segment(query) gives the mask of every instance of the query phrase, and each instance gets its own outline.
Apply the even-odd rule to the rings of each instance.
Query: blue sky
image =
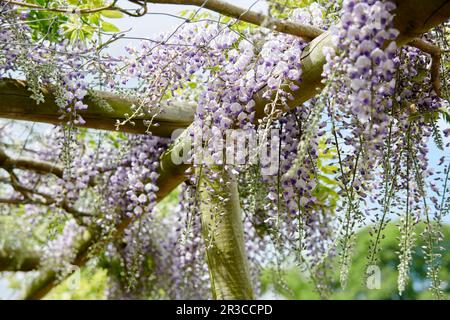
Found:
[[[145,16],[137,18],[129,17],[128,16],[120,19],[111,19],[110,21],[116,25],[121,31],[130,30],[127,35],[131,37],[142,37],[146,38],[154,36],[163,32],[170,31],[182,22],[180,19],[157,13],[177,15],[182,11],[188,9],[195,10],[199,7],[180,5],[171,5],[149,4],[148,9],[149,14]],[[264,0],[227,0],[228,3],[236,5],[246,9],[250,7],[255,11],[267,11],[267,6]],[[120,54],[124,53],[123,48],[127,43],[136,43],[139,41],[123,40],[115,43],[108,51],[112,54]],[[122,7],[127,8],[133,8],[128,1],[122,0],[119,2]],[[201,12],[212,12],[203,8]]]

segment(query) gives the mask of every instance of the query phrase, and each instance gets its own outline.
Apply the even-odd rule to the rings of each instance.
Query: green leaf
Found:
[[[120,30],[114,24],[107,22],[103,21],[102,24],[102,30],[106,32],[119,32]]]
[[[120,12],[115,10],[103,10],[105,11],[101,11],[101,15],[107,18],[115,19],[124,17],[122,16],[124,15]]]
[[[85,40],[85,34],[83,30],[80,30],[78,33],[78,37],[80,41],[84,42]]]
[[[441,108],[439,111],[442,115],[443,119],[448,123],[450,123],[450,114],[445,108]]]
[[[326,174],[334,174],[337,170],[338,172],[338,167],[334,165],[326,165],[321,168],[321,171]]]
[[[96,26],[100,25],[100,15],[97,13],[93,14],[90,14],[89,17],[89,23],[92,24],[96,25]]]
[[[190,88],[195,89],[197,87],[197,83],[193,82],[189,82],[188,85]]]
[[[76,42],[78,38],[78,32],[75,30],[71,32],[70,41],[72,44]]]
[[[319,177],[319,181],[320,180],[325,183],[329,185],[336,185],[338,184],[336,180],[332,179],[331,178],[324,175],[320,175]]]
[[[415,81],[419,81],[419,82],[423,80],[427,75],[428,74],[427,70],[420,70],[417,75],[412,79]]]

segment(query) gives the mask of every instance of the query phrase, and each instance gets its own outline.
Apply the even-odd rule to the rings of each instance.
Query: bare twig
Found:
[[[24,200],[20,198],[15,197],[7,198],[4,197],[0,197],[0,204],[15,205],[19,205],[24,203]]]
[[[117,8],[114,8],[113,4],[96,8],[92,8],[62,7],[44,7],[36,4],[28,3],[20,1],[4,0],[0,0],[0,2],[6,3],[17,6],[22,7],[38,10],[43,10],[52,12],[56,12],[70,14],[88,14],[100,12],[106,10],[117,10]]]
[[[415,38],[408,44],[430,55],[432,60],[431,68],[430,73],[431,71],[431,83],[434,90],[438,96],[441,96],[441,86],[440,75],[441,51],[439,47],[420,38]]]
[[[221,0],[150,0],[148,3],[185,5],[191,5],[199,7],[201,6],[207,9],[218,13],[227,16],[252,24],[271,29],[276,31],[301,37],[307,40],[311,40],[322,34],[324,30],[313,26],[275,19],[261,13],[249,10],[233,5]]]
[[[35,4],[27,3],[22,1],[4,0],[0,0],[0,2],[6,3],[35,10],[38,10],[52,12],[68,14],[91,14],[101,12],[107,10],[114,11],[118,11],[123,13],[129,16],[138,17],[145,15],[147,13],[147,9],[146,0],[142,5],[141,3],[142,8],[137,9],[133,12],[129,10],[116,6],[117,0],[114,1],[110,4],[105,6],[94,8],[63,7],[45,7]]]
[[[61,201],[57,200],[49,194],[27,187],[20,182],[18,177],[11,170],[9,173],[11,178],[10,182],[12,187],[24,197],[21,199],[16,197],[8,198],[0,198],[0,203],[5,204],[10,204],[14,205],[23,204],[32,204],[44,206],[54,206],[62,209],[73,216],[77,221],[82,222],[81,217],[90,217],[93,215],[90,213],[80,211],[69,205],[69,204],[65,199]]]
[[[324,32],[322,29],[308,25],[301,24],[272,18],[264,14],[233,5],[221,0],[151,0],[147,1],[131,0],[129,1],[142,7],[134,12],[117,6],[115,1],[106,6],[95,8],[80,8],[44,7],[34,4],[27,3],[19,1],[7,0],[0,0],[0,2],[5,2],[10,4],[33,9],[70,14],[88,14],[100,12],[106,10],[112,10],[121,12],[130,16],[139,17],[147,13],[147,3],[164,4],[191,5],[204,8],[232,18],[279,32],[301,37],[307,40],[312,40]]]
[[[82,217],[92,216],[92,214],[80,211],[70,206],[66,200],[58,201],[49,194],[41,192],[35,189],[29,188],[20,183],[19,179],[12,169],[18,169],[34,171],[34,172],[46,174],[53,174],[60,178],[63,176],[63,168],[48,162],[21,157],[17,158],[13,158],[9,156],[0,148],[0,167],[4,169],[9,173],[11,186],[24,197],[23,199],[15,198],[0,198],[0,203],[15,205],[27,203],[48,206],[53,205],[62,209],[71,214],[78,220]],[[92,186],[93,181],[89,182]]]
[[[9,156],[0,148],[0,167],[6,170],[16,169],[20,169],[33,171],[38,173],[53,174],[62,179],[63,173],[63,169],[62,167],[49,162],[37,160],[32,159],[24,157],[13,158]]]

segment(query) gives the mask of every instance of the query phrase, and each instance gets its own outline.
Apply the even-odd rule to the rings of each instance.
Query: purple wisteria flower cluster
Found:
[[[337,178],[341,181],[344,204],[341,208],[342,235],[340,256],[341,272],[341,283],[345,286],[352,249],[355,226],[363,226],[368,219],[374,222],[368,258],[368,267],[376,263],[383,231],[392,214],[401,213],[399,227],[401,233],[399,275],[399,292],[403,292],[407,282],[415,236],[414,227],[422,217],[426,217],[428,239],[437,238],[435,227],[431,225],[430,209],[426,199],[428,190],[426,183],[433,176],[428,167],[429,140],[436,135],[436,117],[426,115],[438,111],[444,104],[432,89],[430,78],[428,58],[416,49],[407,47],[398,50],[394,41],[399,32],[392,27],[394,5],[391,1],[344,0],[340,23],[330,29],[334,48],[324,48],[327,60],[324,70],[326,88],[322,94],[327,100],[328,114],[339,160],[339,174]],[[429,253],[428,263],[432,274],[436,261],[435,253]],[[429,250],[434,251],[432,242],[428,241]],[[431,201],[437,204],[437,198]],[[439,135],[435,140],[440,141]]]
[[[317,165],[320,153],[329,152],[331,159],[333,157],[330,150],[320,150],[319,142],[322,141],[322,149],[326,144],[323,138],[326,122],[321,123],[318,128],[312,128],[307,125],[317,105],[313,101],[284,115],[282,119],[272,124],[279,129],[279,170],[278,174],[269,176],[262,176],[252,171],[246,171],[241,174],[242,190],[241,195],[245,217],[244,221],[248,250],[252,268],[258,270],[274,263],[290,263],[290,258],[295,257],[296,262],[303,268],[311,271],[320,265],[325,258],[329,258],[335,253],[329,248],[333,239],[331,224],[334,207],[326,193],[320,193],[321,188],[325,188],[324,178],[327,174]],[[309,143],[306,149],[306,157],[300,155],[298,146],[304,139],[308,139]],[[303,161],[301,168],[296,166],[296,160],[301,157]],[[323,285],[317,278],[316,285]],[[310,275],[316,277],[315,272]]]
[[[326,87],[322,94],[327,104],[328,115],[331,121],[331,128],[338,157],[339,176],[336,177],[342,184],[343,205],[336,211],[341,212],[340,223],[342,227],[340,233],[340,282],[345,288],[353,249],[355,228],[364,224],[366,214],[360,208],[367,205],[368,196],[376,190],[376,173],[382,163],[386,143],[392,130],[393,110],[396,101],[392,98],[396,90],[396,72],[398,65],[396,44],[393,40],[397,37],[398,31],[392,28],[394,4],[389,1],[357,0],[345,0],[343,4],[340,22],[330,28],[333,46],[323,48],[327,61],[324,67],[323,74]]]
[[[397,48],[395,41],[399,33],[393,26],[395,5],[390,1],[364,0],[343,0],[339,22],[328,29],[330,45],[324,49],[323,90],[318,96],[291,109],[287,106],[302,83],[302,54],[309,43],[301,38],[277,32],[235,28],[232,23],[212,23],[206,20],[186,22],[171,32],[126,48],[127,55],[118,57],[102,54],[89,44],[41,41],[32,38],[29,27],[13,5],[0,6],[0,77],[22,77],[27,80],[33,98],[39,103],[43,101],[42,87],[52,87],[64,125],[54,130],[34,147],[40,151],[23,151],[51,163],[65,163],[61,170],[45,174],[11,169],[3,176],[12,187],[8,191],[14,200],[23,200],[26,218],[37,225],[64,221],[64,228],[44,246],[43,267],[55,270],[63,277],[71,268],[81,236],[88,230],[100,240],[101,262],[111,272],[109,298],[149,298],[198,299],[211,297],[211,285],[202,220],[200,187],[214,189],[201,181],[205,179],[223,185],[225,174],[237,179],[246,246],[255,293],[259,293],[261,270],[297,266],[312,277],[319,292],[328,290],[328,260],[339,257],[341,286],[346,285],[357,230],[371,221],[367,268],[377,264],[384,229],[392,216],[397,215],[400,234],[398,287],[401,294],[405,290],[415,242],[415,227],[422,219],[427,225],[424,233],[427,268],[433,287],[439,292],[439,242],[445,195],[429,165],[430,143],[433,137],[438,147],[443,147],[435,115],[447,104],[432,90],[429,58],[419,50],[409,47]],[[160,157],[168,148],[170,140],[149,134],[133,135],[100,132],[96,137],[84,129],[76,130],[74,126],[85,124],[79,112],[89,107],[84,103],[93,79],[101,81],[102,88],[133,98],[132,112],[117,123],[117,127],[144,118],[148,128],[153,124],[150,118],[164,111],[164,107],[177,100],[196,101],[194,121],[187,134],[194,138],[191,168],[185,172],[187,180],[179,189],[179,206],[162,209],[158,208]],[[238,150],[238,163],[225,162],[223,157],[230,149],[219,142],[230,129],[248,130],[266,137],[257,144],[247,144],[248,151]],[[290,21],[313,25],[326,29],[330,23],[321,4],[314,3],[307,7],[293,10]],[[268,164],[250,161],[251,156],[267,151],[266,144],[278,147],[269,157],[279,165],[273,175],[262,175]],[[50,210],[59,213],[47,222]],[[220,194],[218,203],[231,200]],[[277,131],[279,135],[268,137],[271,130]],[[68,147],[67,155],[60,145]]]
[[[60,109],[61,119],[76,125],[85,123],[84,119],[80,116],[79,111],[84,110],[88,107],[83,101],[88,92],[88,75],[97,74],[99,61],[92,63],[98,57],[92,47],[81,42],[70,43],[67,39],[57,43],[44,39],[38,41],[33,40],[31,29],[26,23],[27,15],[17,15],[17,8],[14,6],[2,4],[0,11],[0,23],[2,27],[0,34],[0,45],[2,49],[0,53],[0,77],[22,77],[26,79],[33,98],[39,103],[44,102],[44,96],[41,88],[51,86],[54,90],[55,100]]]
[[[49,241],[44,248],[42,261],[43,267],[59,272],[58,275],[62,277],[73,270],[71,263],[74,259],[76,257],[78,241],[83,237],[84,228],[80,227],[74,220],[67,221],[61,234],[54,239]]]
[[[383,142],[387,134],[388,112],[393,103],[391,99],[395,89],[395,72],[396,68],[395,59],[397,50],[395,42],[389,42],[397,37],[398,31],[392,28],[393,16],[390,12],[396,7],[389,1],[385,2],[377,1],[354,1],[350,0],[343,3],[343,11],[340,24],[331,28],[333,43],[337,49],[325,48],[327,63],[324,68],[324,76],[330,83],[328,95],[333,96],[332,112],[336,121],[344,121],[348,123],[345,129],[353,131],[354,136],[363,138],[368,154],[379,153],[379,147]],[[365,168],[370,168],[370,161]],[[354,145],[358,145],[357,138]]]

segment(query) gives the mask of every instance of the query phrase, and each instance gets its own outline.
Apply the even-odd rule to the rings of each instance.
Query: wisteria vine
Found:
[[[29,148],[37,151],[8,149],[8,154],[27,154],[55,164],[60,171],[47,173],[5,169],[0,181],[11,201],[21,203],[31,224],[45,224],[53,233],[43,241],[43,268],[55,271],[62,278],[70,272],[86,233],[100,244],[88,253],[99,257],[98,265],[108,269],[110,277],[109,298],[157,298],[190,299],[211,298],[211,274],[208,269],[207,245],[200,203],[202,180],[223,181],[223,175],[237,180],[245,243],[255,293],[260,294],[260,278],[262,271],[273,268],[279,272],[293,265],[308,275],[323,298],[327,297],[332,287],[330,276],[336,263],[339,267],[339,284],[346,286],[358,229],[370,226],[370,236],[366,268],[378,265],[386,225],[398,215],[398,290],[401,295],[406,290],[418,223],[426,224],[422,236],[426,244],[423,250],[431,289],[436,298],[444,298],[443,282],[439,279],[443,220],[448,211],[449,161],[444,155],[434,171],[430,164],[430,144],[446,151],[449,129],[441,131],[439,118],[448,107],[448,101],[433,90],[430,56],[411,46],[397,47],[395,40],[400,32],[394,28],[394,3],[390,1],[362,0],[344,0],[342,4],[315,4],[290,11],[288,20],[327,29],[331,44],[322,51],[327,59],[322,72],[324,88],[319,95],[293,107],[291,102],[302,83],[302,57],[310,41],[289,34],[243,27],[238,23],[216,23],[207,19],[191,19],[174,30],[126,48],[126,55],[117,57],[105,52],[104,47],[95,41],[52,41],[34,38],[27,23],[30,15],[13,5],[0,2],[0,78],[24,78],[37,107],[45,100],[42,88],[52,88],[62,124]],[[196,101],[194,120],[187,133],[193,142],[193,151],[186,160],[192,165],[179,189],[179,206],[164,211],[158,206],[161,157],[169,148],[171,140],[150,133],[155,117],[174,101]],[[88,108],[85,98],[100,88],[135,101],[130,113],[116,123],[117,129],[144,118],[147,134],[94,133],[77,127],[86,123],[81,114]],[[230,162],[224,157],[230,150],[222,142],[230,130],[249,132],[261,138],[245,152],[238,150],[237,161]],[[278,166],[276,172],[265,174],[268,164],[252,156],[262,153]],[[8,125],[0,128],[0,152],[7,145]],[[339,12],[337,21],[326,13],[337,8]],[[424,36],[432,42],[438,35],[432,31]]]

